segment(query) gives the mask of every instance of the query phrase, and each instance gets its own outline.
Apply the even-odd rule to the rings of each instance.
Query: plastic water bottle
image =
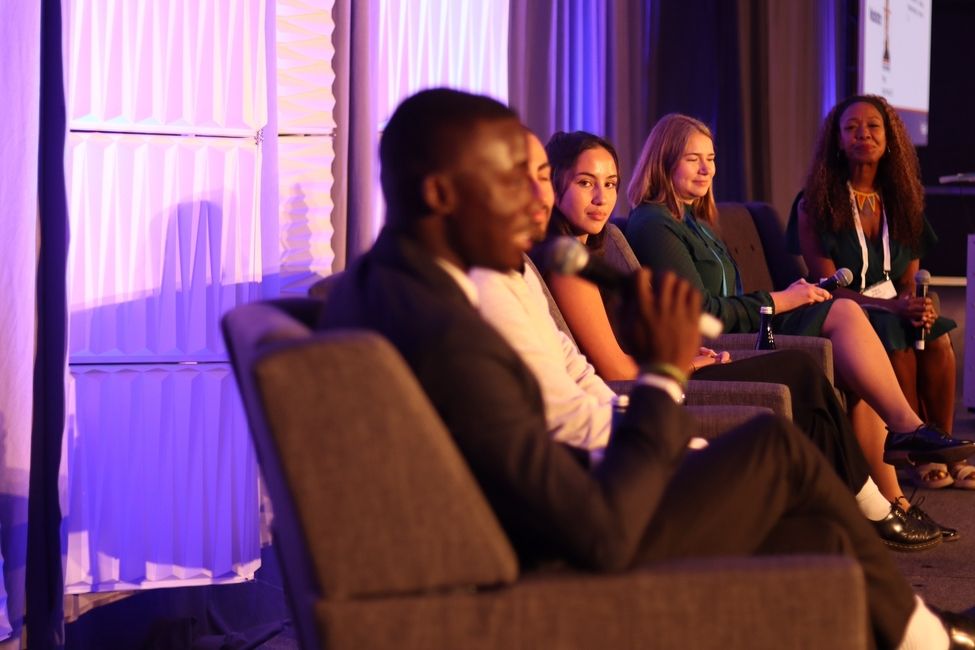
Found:
[[[756,341],[755,349],[760,350],[775,350],[775,345],[772,326],[772,320],[775,309],[771,306],[762,306],[760,309],[760,324]]]

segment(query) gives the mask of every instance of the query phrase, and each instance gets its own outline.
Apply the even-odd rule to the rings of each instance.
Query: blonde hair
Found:
[[[648,135],[627,190],[627,195],[632,209],[643,203],[659,203],[665,205],[677,220],[682,220],[683,205],[673,185],[673,174],[684,153],[690,137],[695,133],[700,133],[713,141],[712,133],[705,123],[683,114],[671,113],[661,118]],[[713,224],[717,214],[712,185],[704,197],[695,199],[690,206],[695,217]]]

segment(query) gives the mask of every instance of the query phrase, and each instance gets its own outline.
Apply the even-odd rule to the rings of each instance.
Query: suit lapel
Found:
[[[457,306],[463,306],[476,313],[476,309],[471,304],[464,292],[453,278],[433,260],[431,256],[407,236],[386,226],[377,240],[373,250],[378,260],[397,268],[438,294],[445,301]]]

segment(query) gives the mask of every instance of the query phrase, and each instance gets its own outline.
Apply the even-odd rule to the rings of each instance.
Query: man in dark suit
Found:
[[[865,572],[871,620],[879,645],[892,648],[919,638],[930,643],[915,647],[947,647],[946,626],[912,593],[850,495],[819,452],[785,421],[772,417],[757,419],[697,452],[686,451],[693,427],[679,404],[681,374],[698,348],[699,295],[685,282],[668,273],[651,279],[646,269],[635,276],[628,305],[634,354],[644,370],[631,396],[630,407],[611,438],[602,462],[594,468],[548,435],[539,385],[517,354],[475,311],[476,290],[464,273],[473,265],[504,271],[517,267],[531,243],[530,215],[535,207],[529,180],[525,134],[515,113],[492,99],[441,89],[421,92],[402,102],[390,120],[381,139],[382,184],[387,206],[387,223],[373,248],[353,264],[331,294],[321,317],[324,328],[367,327],[386,335],[409,364],[446,425],[523,561],[562,559],[593,570],[619,570],[663,558],[805,551],[844,552],[857,558]]]

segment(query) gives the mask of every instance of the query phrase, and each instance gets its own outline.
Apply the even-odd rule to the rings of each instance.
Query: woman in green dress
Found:
[[[953,426],[955,387],[955,358],[948,333],[956,323],[937,314],[931,297],[915,297],[915,280],[920,258],[937,240],[923,213],[923,194],[917,156],[899,116],[881,96],[853,96],[839,104],[826,116],[804,191],[797,205],[797,218],[790,220],[790,238],[795,252],[802,254],[813,277],[827,277],[839,267],[850,268],[854,280],[848,288],[838,290],[835,295],[852,299],[864,307],[889,356],[900,385],[911,406],[920,416],[950,433]],[[960,465],[951,467],[951,476],[943,465],[919,467],[920,482],[933,488],[955,483],[960,487],[975,488],[975,467]]]

